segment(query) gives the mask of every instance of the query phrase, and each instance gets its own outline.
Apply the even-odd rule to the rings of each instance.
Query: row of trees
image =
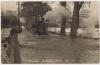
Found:
[[[35,25],[41,23],[39,22],[41,17],[42,19],[43,17],[46,13],[47,11],[51,10],[50,6],[46,3],[40,2],[23,2],[21,5],[22,9],[21,10],[21,16],[25,18],[26,22],[27,26],[26,24],[27,28],[29,28],[30,29],[32,25]],[[74,7],[72,19],[71,26],[71,30],[70,35],[72,38],[76,37],[78,26],[79,28],[79,12],[84,2],[83,1],[81,2],[74,2]],[[60,33],[61,35],[65,35],[66,21],[66,17],[62,17],[63,19],[62,20]],[[44,24],[40,24],[40,27],[41,26],[40,29],[38,28],[39,27],[39,26],[37,26],[35,27],[39,29],[38,30],[38,31],[41,30],[43,31],[44,27],[43,29],[43,26],[45,26]],[[65,9],[66,7],[66,2],[60,2],[60,5],[64,7]],[[44,30],[45,32],[47,31],[45,30]]]
[[[15,26],[17,23],[17,16],[11,13],[13,13],[14,12],[10,11],[10,14],[8,10],[6,14],[5,15],[3,11],[1,14],[1,28],[7,28]]]
[[[22,18],[23,16],[26,22],[25,23],[26,25],[24,26],[28,29],[33,29],[31,28],[35,27],[36,34],[38,31],[39,33],[45,35],[43,34],[47,34],[47,32],[45,22],[43,17],[46,13],[47,12],[53,9],[45,2],[22,2],[21,5],[21,10],[20,14]],[[71,29],[70,36],[73,37],[71,38],[76,37],[78,26],[79,28],[79,13],[81,8],[84,3],[83,1],[79,2],[74,2],[73,17],[72,15]],[[14,25],[15,24],[17,24],[17,17],[15,15],[11,15],[3,16],[3,12],[1,17],[2,19],[1,24],[2,28],[5,27],[10,27]],[[66,17],[63,16],[62,19],[61,28],[60,33],[61,35],[65,35],[66,23]],[[65,8],[66,11],[66,2],[64,1],[65,2],[60,2],[60,5]]]

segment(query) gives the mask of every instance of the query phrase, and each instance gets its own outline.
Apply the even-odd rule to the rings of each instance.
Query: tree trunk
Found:
[[[73,15],[71,24],[71,28],[70,37],[72,38],[76,38],[77,34],[77,32],[79,25],[79,14],[80,8],[83,6],[81,5],[85,2],[75,2],[74,5]]]
[[[32,21],[32,17],[26,17],[26,19],[25,26],[27,30],[31,30]]]
[[[66,23],[66,16],[62,18],[61,28],[60,32],[60,35],[65,35]],[[64,7],[66,11],[66,2],[60,2],[60,5]]]
[[[65,35],[66,23],[66,18],[64,17],[62,22],[61,27],[60,33],[61,35]]]

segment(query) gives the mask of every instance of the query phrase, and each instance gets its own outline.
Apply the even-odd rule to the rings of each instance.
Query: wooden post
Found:
[[[10,56],[9,55],[10,63],[19,63],[17,64],[21,63],[20,52],[19,44],[18,39],[18,33],[15,32],[14,35],[12,32],[10,35],[10,40],[9,47],[9,51],[8,52]],[[11,31],[15,31],[13,30],[15,29],[11,30]]]

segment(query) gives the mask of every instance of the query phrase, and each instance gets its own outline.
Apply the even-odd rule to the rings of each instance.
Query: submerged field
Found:
[[[45,36],[33,35],[29,32],[25,30],[20,34],[19,33],[18,37],[20,45],[20,51],[22,62],[23,63],[30,63],[28,64],[35,63],[99,63],[99,40],[89,39],[78,38],[74,39],[70,39],[69,37],[65,36],[61,36],[47,35]],[[4,34],[3,32],[2,34],[3,36],[1,37],[4,37],[3,33]]]

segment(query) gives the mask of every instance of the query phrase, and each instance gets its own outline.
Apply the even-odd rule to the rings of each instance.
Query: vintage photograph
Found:
[[[2,64],[77,64],[75,63],[82,64],[98,64],[99,62],[99,40],[100,36],[99,27],[99,6],[100,2],[98,1],[1,1],[1,60]]]

